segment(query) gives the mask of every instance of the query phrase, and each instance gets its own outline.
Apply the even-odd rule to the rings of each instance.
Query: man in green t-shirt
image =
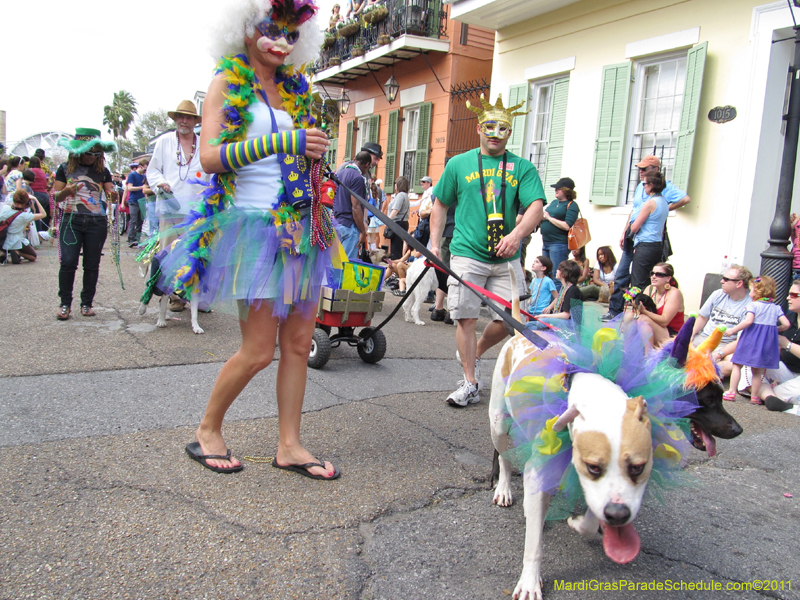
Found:
[[[521,104],[504,109],[500,96],[494,107],[481,96],[482,108],[467,105],[478,117],[479,148],[450,159],[433,193],[436,199],[431,216],[431,251],[439,257],[441,237],[448,207],[456,203],[455,227],[450,245],[451,259],[449,267],[465,281],[473,283],[509,300],[512,294],[507,262],[513,265],[520,293],[524,293],[524,277],[519,260],[520,246],[523,238],[532,232],[541,220],[546,197],[536,168],[528,161],[506,150],[513,117],[522,114],[514,112]],[[451,406],[460,407],[479,401],[480,373],[480,357],[490,348],[505,338],[507,334],[501,317],[497,316],[485,329],[478,342],[475,330],[482,300],[451,277],[448,282],[448,306],[451,316],[457,323],[457,346],[465,377],[457,389],[446,400]],[[514,224],[521,205],[525,210],[519,224]]]

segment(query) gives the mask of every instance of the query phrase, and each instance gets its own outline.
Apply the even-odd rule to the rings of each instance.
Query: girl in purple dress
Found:
[[[779,367],[778,333],[789,328],[790,324],[780,307],[773,303],[776,292],[776,283],[771,277],[765,276],[752,279],[750,286],[750,298],[754,301],[747,307],[744,319],[732,329],[728,330],[726,334],[735,334],[741,331],[736,348],[732,357],[733,366],[729,389],[723,396],[724,400],[734,401],[743,365],[751,367],[753,375],[751,387],[751,404],[764,404],[759,395],[761,378],[766,369],[773,369]]]

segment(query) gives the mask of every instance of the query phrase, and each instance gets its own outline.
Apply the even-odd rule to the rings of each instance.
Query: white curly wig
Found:
[[[219,3],[223,11],[210,27],[210,52],[215,61],[226,55],[246,53],[245,36],[253,36],[255,32],[255,25],[262,20],[267,13],[271,11],[272,5],[271,0],[229,0]],[[316,60],[319,56],[324,35],[319,20],[319,10],[311,18],[299,26],[300,36],[291,53],[286,60],[286,64],[292,64],[298,67]]]

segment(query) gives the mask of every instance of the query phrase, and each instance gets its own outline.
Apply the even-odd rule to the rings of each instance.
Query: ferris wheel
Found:
[[[7,153],[16,156],[32,156],[37,147],[43,149],[48,156],[59,147],[57,145],[59,139],[73,139],[73,135],[64,132],[56,131],[39,133],[32,135],[17,143],[14,146],[7,149]]]

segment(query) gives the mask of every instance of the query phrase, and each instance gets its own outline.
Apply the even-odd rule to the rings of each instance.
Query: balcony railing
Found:
[[[441,0],[386,0],[375,5],[369,12],[359,16],[357,21],[350,21],[340,24],[335,34],[331,31],[326,32],[326,38],[320,58],[315,62],[315,70],[321,70],[338,64],[342,61],[361,55],[367,51],[390,42],[394,39],[407,34],[437,39],[446,37],[447,12],[448,8]]]

